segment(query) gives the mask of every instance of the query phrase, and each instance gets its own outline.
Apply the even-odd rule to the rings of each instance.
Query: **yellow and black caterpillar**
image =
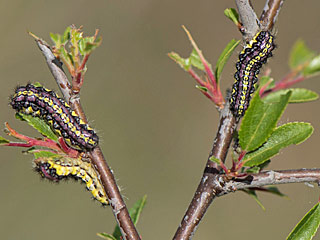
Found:
[[[94,198],[104,205],[108,205],[108,200],[106,194],[98,176],[96,172],[91,163],[84,161],[80,159],[66,158],[60,158],[56,159],[48,158],[39,158],[34,160],[35,166],[35,170],[41,174],[44,177],[50,180],[58,182],[58,181],[72,177],[76,179],[81,179],[86,185],[87,190],[91,192]]]
[[[83,122],[64,100],[60,98],[52,91],[43,87],[37,87],[31,84],[27,84],[29,85],[17,87],[14,94],[11,98],[10,104],[17,112],[38,117],[46,121],[57,135],[63,137],[66,142],[73,148],[85,150],[90,150],[97,146],[99,139],[93,129]]]
[[[266,63],[267,59],[272,56],[272,51],[275,47],[274,38],[269,31],[259,31],[255,36],[244,48],[239,55],[239,59],[236,65],[237,72],[234,74],[235,80],[232,90],[232,95],[230,101],[230,108],[235,117],[238,118],[242,117],[248,107],[252,94],[255,90],[255,84],[258,80],[258,75],[262,66],[262,64]]]

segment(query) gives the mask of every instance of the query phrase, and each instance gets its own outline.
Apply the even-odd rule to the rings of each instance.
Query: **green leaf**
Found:
[[[97,237],[98,236],[104,239],[109,240],[118,240],[116,238],[109,234],[105,233],[97,233]]]
[[[265,168],[270,164],[271,160],[268,160],[266,161],[261,164],[257,166],[252,167],[247,169],[246,170],[247,173],[257,173],[261,171]]]
[[[240,40],[236,41],[237,40],[232,39],[227,45],[221,54],[217,62],[215,72],[216,81],[219,82],[219,80],[221,75],[222,69],[223,71],[224,66],[230,57],[233,52],[240,42]]]
[[[239,142],[242,149],[248,152],[252,151],[261,146],[268,138],[271,135],[287,105],[291,94],[291,92],[286,93],[286,94],[281,96],[279,102],[269,104],[262,101],[259,95],[259,91],[257,91],[253,98],[246,112],[239,130]]]
[[[298,40],[294,45],[292,49],[291,50],[289,61],[289,65],[291,69],[294,69],[300,65],[306,64],[309,61],[315,56],[315,53],[306,46],[303,40]]]
[[[64,45],[69,41],[71,37],[71,32],[70,34],[71,30],[71,28],[69,25],[69,28],[68,26],[64,32],[62,39],[62,44]]]
[[[167,55],[178,64],[182,68],[186,71],[188,71],[189,70],[191,66],[189,58],[183,58],[179,56],[180,55],[174,52],[172,52]]]
[[[18,119],[28,121],[26,122],[30,125],[43,135],[50,139],[54,141],[58,141],[58,137],[55,134],[51,129],[49,125],[43,120],[39,118],[35,117],[30,116],[32,115],[27,115],[19,113],[17,113],[16,116]]]
[[[27,152],[32,153],[34,154],[34,158],[36,159],[40,158],[44,158],[59,159],[63,156],[60,155],[49,151],[39,151],[39,149],[35,150],[36,149],[33,149]]]
[[[102,38],[100,37],[95,41],[94,37],[87,37],[79,40],[79,50],[82,56],[83,55],[90,54],[91,52],[99,46],[100,46],[101,42],[102,42]]]
[[[222,163],[221,162],[219,159],[213,156],[212,155],[209,159],[209,160],[218,164]]]
[[[60,48],[61,44],[61,35],[52,33],[50,33],[50,37],[54,43],[57,48]]]
[[[130,208],[129,213],[132,220],[134,224],[135,225],[136,225],[139,219],[141,213],[146,203],[146,199],[147,197],[145,194],[141,199],[136,202],[132,208]],[[121,234],[119,226],[117,225],[112,235],[118,240],[121,240],[122,235]]]
[[[239,15],[235,9],[231,8],[228,8],[224,10],[224,13],[226,17],[227,17],[237,25],[239,24]]]
[[[320,73],[320,55],[317,56],[311,60],[309,64],[305,67],[303,71],[303,75],[306,76],[315,75]]]
[[[194,48],[189,58],[191,65],[197,68],[202,71],[205,70],[204,66],[196,50]],[[211,66],[207,61],[207,63],[211,70]]]
[[[207,88],[202,86],[196,85],[196,88],[203,92],[208,92],[208,89]]]
[[[258,197],[255,190],[249,189],[244,189],[241,191],[243,191],[253,198],[258,204],[262,209],[263,210],[265,210],[265,208],[261,202],[258,198]]]
[[[289,103],[300,103],[312,101],[317,100],[319,96],[317,96],[319,95],[315,92],[307,89],[301,88],[292,88],[288,89],[285,89],[281,90],[271,93],[264,98],[263,97],[263,101],[269,103],[278,102],[280,99],[281,95],[283,95],[291,91],[292,93],[289,100]]]
[[[313,238],[316,233],[320,223],[320,210],[319,203],[317,203],[303,218],[295,227],[292,232],[291,232],[287,238],[287,240],[309,240]]]
[[[267,192],[268,192],[275,195],[282,197],[286,197],[286,195],[280,192],[280,190],[276,187],[268,187],[266,188]]]
[[[255,151],[246,154],[243,160],[245,166],[249,167],[256,166],[263,163],[268,160],[272,157],[278,154],[281,149],[293,144],[297,145],[301,143],[311,136],[313,131],[313,127],[309,123],[297,122],[288,123],[276,128],[269,138],[267,142],[263,144],[260,148]]]
[[[0,144],[5,144],[10,143],[10,141],[6,139],[1,136],[0,137]]]
[[[275,86],[275,82],[274,79],[269,76],[262,76],[259,80],[259,86],[264,87],[262,86],[266,85],[270,80],[271,82],[266,89],[266,90]]]

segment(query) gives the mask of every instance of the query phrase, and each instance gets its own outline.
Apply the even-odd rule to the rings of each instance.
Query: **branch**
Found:
[[[235,179],[226,182],[222,182],[222,186],[219,190],[219,194],[216,196],[221,196],[234,191],[249,188],[257,188],[262,187],[268,185],[273,185],[295,183],[307,183],[314,182],[320,185],[320,169],[317,168],[313,169],[297,169],[297,170],[265,171],[255,174],[248,175],[245,179],[241,180],[242,179]],[[248,182],[249,177],[250,181]]]
[[[122,235],[124,239],[136,240],[140,239],[139,235],[130,217],[129,213],[120,193],[119,189],[116,183],[115,179],[111,170],[107,164],[101,150],[98,145],[90,154],[92,158],[92,161],[98,172],[105,190],[112,209],[114,215],[120,228]],[[74,96],[73,95],[69,81],[62,68],[61,62],[54,56],[48,44],[46,44],[42,39],[36,39],[36,42],[40,49],[46,59],[48,66],[58,85],[62,93],[65,98],[72,106],[82,119],[86,122],[86,117],[84,113],[80,103],[80,99],[78,95]]]
[[[214,162],[209,159],[213,157],[224,163],[226,158],[229,147],[231,143],[234,131],[237,126],[237,121],[229,109],[229,104],[228,100],[225,106],[221,113],[219,126],[207,164],[197,189],[189,206],[177,230],[173,239],[175,240],[186,239],[191,239],[195,232],[206,211],[214,199],[218,195],[225,194],[225,191],[221,188],[222,184],[227,183],[227,179],[225,175],[218,174],[221,172],[221,168]],[[236,0],[237,5],[241,21],[245,30],[243,36],[245,41],[252,39],[258,31],[260,27],[259,25],[259,21],[251,5],[249,0]],[[271,28],[262,30],[270,30],[274,23],[282,4],[277,4],[278,1],[267,0],[272,11],[264,11],[260,19],[264,20],[264,25]],[[277,14],[271,14],[275,12],[276,10]],[[230,190],[235,191],[236,188]]]

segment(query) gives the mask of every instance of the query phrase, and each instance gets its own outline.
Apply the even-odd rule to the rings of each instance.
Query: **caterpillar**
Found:
[[[82,150],[91,150],[97,146],[99,140],[98,137],[92,128],[87,125],[71,108],[68,104],[55,93],[52,91],[43,87],[37,87],[31,84],[27,84],[29,85],[17,87],[14,94],[11,98],[10,104],[17,112],[38,117],[46,121],[57,136],[63,137],[66,143],[71,147]]]
[[[96,172],[91,163],[84,161],[80,159],[68,158],[60,158],[56,159],[48,158],[39,158],[34,160],[34,167],[36,171],[40,173],[41,176],[53,181],[57,182],[63,179],[68,179],[66,178],[72,177],[76,179],[80,179],[86,184],[86,188],[90,191],[94,198],[104,205],[108,205],[108,200],[104,189]]]
[[[232,92],[230,100],[230,108],[234,116],[238,119],[243,116],[249,104],[252,95],[255,90],[255,85],[258,80],[258,75],[263,64],[266,63],[268,58],[272,56],[272,52],[275,47],[274,38],[269,31],[259,31],[255,36],[244,48],[239,55],[239,59],[236,64],[237,71],[234,75],[235,81],[233,85]]]

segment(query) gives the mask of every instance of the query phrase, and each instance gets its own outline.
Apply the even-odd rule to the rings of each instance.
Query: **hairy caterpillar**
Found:
[[[57,182],[62,179],[72,177],[76,179],[81,179],[86,184],[86,188],[90,191],[94,198],[104,205],[107,205],[108,203],[107,197],[103,187],[97,174],[91,163],[80,160],[82,159],[64,158],[55,159],[49,158],[39,158],[34,160],[35,166],[35,170],[41,174],[44,177]]]
[[[244,48],[239,55],[239,59],[236,65],[237,71],[234,76],[235,77],[235,81],[233,85],[232,94],[230,101],[230,106],[231,110],[236,118],[242,117],[248,107],[252,93],[255,91],[255,84],[258,80],[258,75],[262,66],[262,64],[266,63],[268,57],[272,57],[272,51],[275,47],[274,41],[274,37],[267,31],[259,31],[255,36]]]
[[[17,112],[30,115],[41,118],[47,122],[55,133],[59,136],[62,136],[67,143],[72,147],[84,150],[91,150],[97,145],[99,140],[98,137],[92,128],[85,124],[63,99],[59,98],[57,94],[50,90],[43,87],[37,87],[31,84],[27,84],[29,85],[17,87],[14,94],[11,98],[10,104]]]

